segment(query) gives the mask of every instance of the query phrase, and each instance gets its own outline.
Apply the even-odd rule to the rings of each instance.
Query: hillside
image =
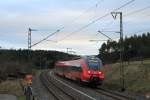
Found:
[[[145,95],[150,94],[150,84],[149,86],[150,80],[150,59],[145,59],[145,60],[141,62],[142,61],[131,61],[130,63],[126,62],[124,62],[124,75],[125,83],[125,87],[128,92],[132,93],[141,94],[139,95],[143,94]],[[122,87],[122,84],[120,82],[120,64],[118,63],[113,63],[115,64],[105,65],[104,69],[105,75],[105,79],[104,86],[110,89],[116,90],[120,91]]]
[[[125,37],[124,41],[123,42],[123,48],[124,46],[123,55],[123,60],[125,61],[129,61],[130,59],[137,58],[142,60],[142,59],[146,58],[150,58],[150,33],[148,32],[146,33],[141,34],[143,35],[134,35],[130,37]],[[117,62],[120,58],[120,40],[118,41],[112,41],[108,40],[107,43],[103,43],[99,50],[99,57],[102,59],[103,63],[112,63]]]
[[[19,72],[25,73],[26,72],[30,72],[34,69],[39,69],[52,68],[54,67],[54,63],[58,60],[70,59],[71,58],[75,56],[76,55],[70,55],[66,53],[55,51],[51,51],[37,50],[28,52],[28,50],[11,50],[1,49],[0,52],[0,79],[6,79],[8,75],[12,75],[16,74],[15,75]],[[27,55],[30,54],[30,56]]]

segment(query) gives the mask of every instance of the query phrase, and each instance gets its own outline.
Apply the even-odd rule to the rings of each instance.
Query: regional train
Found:
[[[55,73],[56,75],[61,76],[65,78],[69,78],[69,79],[84,83],[86,83],[94,85],[101,85],[104,79],[104,73],[102,69],[102,61],[98,58],[94,56],[86,56],[82,57],[79,57],[75,59],[64,61],[57,61],[55,64]]]

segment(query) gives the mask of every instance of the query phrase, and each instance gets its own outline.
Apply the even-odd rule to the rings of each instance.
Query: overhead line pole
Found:
[[[123,58],[124,50],[123,37],[123,21],[121,20],[123,20],[122,16],[122,12],[111,12],[112,15],[115,20],[118,14],[120,15],[120,33],[119,31],[120,35],[120,81],[122,85],[122,89],[120,90],[125,91],[125,82],[124,71]]]
[[[109,40],[114,41],[114,40],[105,34],[101,31],[98,31],[98,32],[108,38]]]
[[[28,31],[28,61],[30,61],[30,56],[31,58],[30,52],[31,48],[32,36],[31,35],[32,31],[37,31],[37,30],[29,28]]]
[[[123,87],[122,85],[122,91],[125,91],[125,85],[124,72],[123,59],[124,50],[123,39],[123,29],[122,16],[122,12],[119,12],[120,16],[120,47],[121,51],[120,52],[121,66],[122,70],[121,68],[122,78],[122,83]]]
[[[29,63],[30,59],[30,57],[32,56],[30,56],[31,44],[31,31],[32,31],[30,27],[28,30],[28,58],[27,58]]]
[[[31,28],[29,28],[28,31],[28,50],[32,49],[31,48]]]
[[[41,40],[37,42],[30,46],[32,47],[37,45],[46,40],[50,37],[61,31],[61,29],[64,29],[62,28],[58,30],[57,30],[51,34],[47,36]],[[58,41],[53,41],[56,42]]]
[[[73,49],[71,48],[67,48],[67,52],[69,55],[69,51]]]
[[[71,36],[75,33],[79,32],[93,24],[102,19],[108,16],[109,14],[110,16],[110,12],[109,12],[105,14],[104,15],[97,18],[93,20],[89,23],[78,29],[72,32],[64,37],[60,40],[58,41],[61,41]],[[125,7],[135,1],[136,0],[131,0],[126,3],[117,8],[113,9],[112,12],[116,11],[123,8],[124,7]]]
[[[33,45],[31,40],[32,34],[31,35],[32,31],[39,31],[34,29],[29,28],[28,31],[28,49],[27,54],[28,52],[27,57],[28,57],[27,60],[30,61],[31,59],[31,49],[32,47],[37,45],[42,42],[46,40],[50,37],[54,35],[62,29],[64,28],[62,28],[58,30],[57,30],[51,34],[47,36],[41,40],[37,42],[34,44]],[[40,64],[41,62],[41,56],[42,58],[41,54],[42,55],[40,51]],[[56,42],[58,41],[53,41]],[[41,64],[40,65],[41,67]]]

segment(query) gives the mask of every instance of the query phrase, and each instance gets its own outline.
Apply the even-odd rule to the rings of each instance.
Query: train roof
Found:
[[[94,58],[92,59],[98,58],[98,57],[94,55],[89,55],[91,56],[80,56],[74,57],[68,60],[72,60],[85,59],[90,59]]]
[[[93,55],[91,56],[83,56],[83,58],[87,59],[91,58],[90,59],[94,58],[92,59],[99,58],[97,56]]]
[[[69,61],[73,60],[86,59],[100,59],[96,56],[75,56],[77,57],[68,58],[70,59],[60,60],[61,61]]]

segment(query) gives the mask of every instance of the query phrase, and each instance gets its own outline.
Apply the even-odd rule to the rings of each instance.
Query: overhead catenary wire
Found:
[[[128,17],[137,13],[139,13],[145,10],[150,8],[150,5],[136,10],[135,10],[124,15],[122,16],[124,17]],[[107,26],[112,24],[113,22],[114,21],[110,22],[111,23],[107,25]]]
[[[96,3],[95,8],[93,12],[93,18],[96,18],[96,14],[98,6]]]
[[[124,17],[132,15],[143,11],[150,8],[150,4],[149,6],[147,6],[143,8],[136,10],[135,10],[124,15]]]
[[[70,36],[74,33],[78,32],[84,29],[93,24],[101,19],[102,19],[108,16],[110,13],[106,13],[106,14],[92,21],[88,24],[82,27],[68,35],[63,38],[64,39],[58,40],[61,41]],[[50,37],[54,35],[59,32],[61,31],[59,30],[57,30],[57,31],[51,34],[37,42],[30,46],[32,47],[37,45],[42,42],[46,40]],[[116,11],[126,6],[135,1],[136,0],[132,0],[119,7],[113,10],[114,11]],[[104,0],[100,0],[102,1]],[[63,28],[64,30],[64,27]]]
[[[68,25],[70,25],[70,22],[72,24],[80,18],[83,14],[88,12],[92,9],[96,7],[101,4],[104,0],[99,0],[98,2],[89,8],[84,11],[78,16],[76,18],[72,19],[73,20],[69,22]],[[64,25],[64,27],[65,27],[65,26]]]
[[[61,28],[52,33],[44,38],[37,42],[30,46],[33,47],[48,39],[50,37],[61,31],[61,30],[65,27]]]
[[[50,37],[61,31],[61,30],[65,28],[65,25],[64,27],[58,30],[57,30],[53,33],[49,35],[37,42],[30,46],[33,47],[48,39]],[[89,8],[82,13],[85,13],[92,9],[93,7],[98,6],[98,4],[102,3],[104,0],[99,0],[95,5]],[[69,23],[68,22],[69,26],[71,22],[72,23],[78,19],[82,14],[80,15],[76,18],[74,19]],[[56,42],[57,42],[57,41],[56,40]]]
[[[99,17],[96,19],[92,21],[86,25],[72,32],[60,40],[58,41],[61,41],[69,37],[75,33],[79,32],[93,24],[98,21],[108,16],[109,14],[110,16],[110,12],[113,12],[119,10],[124,7],[125,7],[135,1],[136,0],[131,0],[126,3],[117,8],[116,8],[113,10],[107,13],[100,17]]]
[[[131,15],[133,15],[141,12],[150,8],[150,5],[147,6],[139,9],[138,9],[128,13],[125,15],[123,16],[127,17]],[[144,31],[150,30],[150,28],[145,28],[147,29],[138,30],[140,31],[133,32],[131,33],[130,31],[130,34],[136,34],[142,32],[146,32]],[[127,35],[127,34],[126,33],[126,35]]]
[[[130,36],[132,34],[135,34],[148,31],[149,29],[150,31],[150,28],[147,28],[145,29],[133,32],[130,32]],[[127,35],[127,34],[126,33],[126,35]]]
[[[112,38],[100,31],[98,31],[98,32],[106,37],[112,41],[114,41]]]

